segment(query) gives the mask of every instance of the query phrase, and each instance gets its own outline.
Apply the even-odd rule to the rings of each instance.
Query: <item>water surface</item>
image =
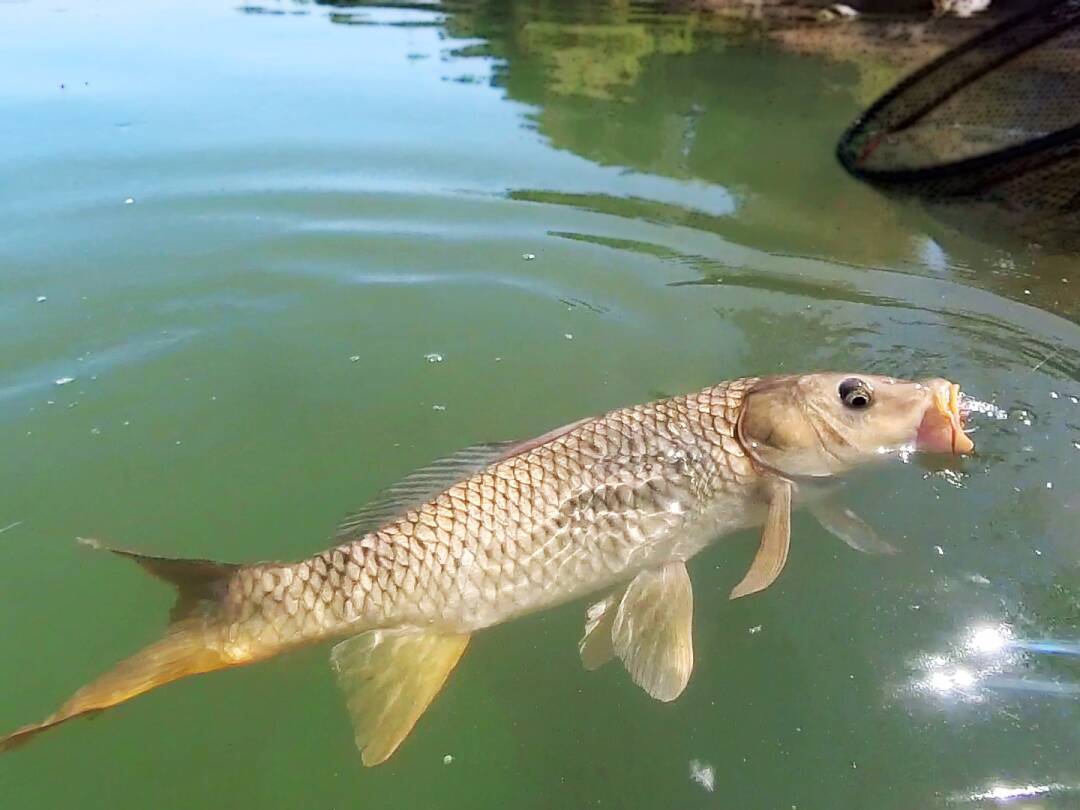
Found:
[[[974,459],[895,465],[851,481],[845,500],[903,551],[890,559],[859,556],[798,514],[788,570],[766,594],[728,604],[757,544],[751,531],[733,536],[693,561],[697,669],[686,693],[672,705],[654,704],[614,665],[586,674],[576,658],[585,605],[572,605],[482,633],[415,734],[385,767],[362,770],[323,647],[255,667],[181,682],[87,722],[72,723],[0,762],[4,808],[719,807],[841,810],[1080,805],[1080,660],[1067,653],[1079,635],[1080,335],[1075,257],[975,241],[848,179],[831,158],[836,136],[897,70],[788,52],[704,18],[628,3],[486,2],[398,5],[107,0],[66,4],[33,0],[0,7],[0,555],[0,728],[38,719],[87,679],[160,633],[172,595],[132,567],[74,546],[77,534],[171,555],[240,560],[301,557],[324,546],[340,516],[410,469],[471,442],[531,436],[580,416],[741,375],[831,367],[910,375],[944,374],[1009,415],[981,422]]]

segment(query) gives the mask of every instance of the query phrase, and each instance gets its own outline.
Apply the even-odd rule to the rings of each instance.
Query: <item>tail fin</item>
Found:
[[[0,739],[0,752],[15,748],[42,732],[78,716],[98,712],[177,679],[226,667],[235,663],[224,658],[216,642],[217,621],[227,581],[238,566],[202,560],[175,560],[144,555],[124,550],[106,548],[96,541],[80,539],[81,543],[130,558],[150,573],[176,586],[179,595],[171,613],[171,623],[163,638],[117,664],[113,669],[80,689],[53,714],[40,723],[25,726]]]

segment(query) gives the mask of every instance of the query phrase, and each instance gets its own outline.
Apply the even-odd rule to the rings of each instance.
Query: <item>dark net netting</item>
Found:
[[[883,189],[919,196],[956,224],[966,214],[985,225],[1004,226],[1025,239],[1074,250],[1080,243],[1080,0],[1050,0],[1002,22],[940,57],[894,87],[854,122],[839,142],[838,157],[846,169],[857,177]]]

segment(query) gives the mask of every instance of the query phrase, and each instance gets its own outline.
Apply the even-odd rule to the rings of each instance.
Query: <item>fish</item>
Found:
[[[780,576],[789,552],[792,508],[807,505],[829,531],[862,552],[891,550],[858,515],[823,498],[820,484],[865,464],[912,451],[964,455],[975,449],[964,429],[958,385],[943,379],[912,381],[866,374],[812,373],[734,379],[693,392],[580,420],[525,442],[498,442],[469,447],[409,475],[340,523],[330,548],[300,561],[244,564],[160,557],[84,539],[84,543],[133,561],[149,574],[174,586],[178,594],[164,635],[77,691],[50,716],[0,738],[0,750],[9,750],[73,718],[98,712],[183,677],[259,662],[313,643],[334,640],[329,659],[345,698],[363,765],[381,764],[397,750],[441,689],[477,631],[574,600],[599,597],[587,610],[578,653],[588,671],[619,658],[633,682],[658,701],[671,702],[685,690],[693,670],[693,595],[687,562],[721,536],[761,525],[759,546],[747,573],[729,592],[732,600],[763,591]]]

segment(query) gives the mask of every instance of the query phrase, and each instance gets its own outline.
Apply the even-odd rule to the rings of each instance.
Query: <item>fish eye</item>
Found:
[[[872,390],[868,384],[857,378],[847,378],[841,382],[838,388],[838,394],[845,407],[857,410],[868,408],[872,401]]]

